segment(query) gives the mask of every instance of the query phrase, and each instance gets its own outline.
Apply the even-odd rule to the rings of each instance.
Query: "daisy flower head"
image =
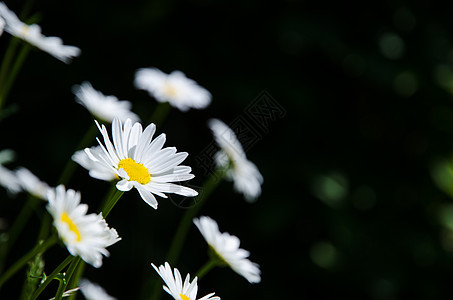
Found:
[[[23,189],[34,196],[43,200],[47,200],[47,193],[50,188],[48,184],[42,181],[35,175],[30,171],[23,167],[21,167],[16,170],[16,176]]]
[[[176,300],[196,300],[197,292],[198,292],[197,277],[195,277],[190,283],[190,275],[188,273],[183,283],[181,275],[178,269],[174,267],[174,274],[168,262],[164,262],[166,263],[157,267],[153,264],[151,264],[152,266],[164,281],[166,285],[162,288]],[[199,299],[200,300],[220,300],[220,297],[216,296],[212,296],[216,293],[211,293]]]
[[[128,118],[134,121],[139,120],[139,117],[131,111],[131,103],[125,100],[119,101],[117,97],[111,95],[107,96],[95,89],[93,87],[89,82],[84,82],[80,85],[73,86],[73,92],[76,97],[76,101],[83,106],[96,118],[111,123],[116,116],[122,121],[124,121]]]
[[[97,284],[93,283],[86,279],[82,279],[80,282],[80,289],[86,300],[115,300],[117,299],[107,294],[105,290],[100,286]]]
[[[159,102],[168,102],[173,106],[184,112],[190,108],[201,109],[205,108],[211,103],[211,94],[204,88],[198,85],[194,80],[187,78],[183,72],[177,71],[167,74],[156,68],[143,68],[136,71],[134,84],[139,89],[145,90]]]
[[[58,233],[71,255],[75,256],[79,256],[86,262],[97,268],[102,265],[102,255],[108,257],[109,253],[105,248],[119,241],[120,239],[115,229],[109,228],[105,220],[103,219],[101,214],[87,214],[88,206],[80,203],[80,193],[71,189],[65,190],[64,185],[59,185],[57,188],[48,190],[48,201],[47,209],[54,219],[53,223]]]
[[[240,244],[240,239],[228,233],[220,233],[217,222],[209,217],[203,216],[198,219],[194,219],[194,223],[200,231],[202,235],[217,257],[234,271],[245,278],[251,283],[258,283],[261,281],[259,265],[250,261],[248,258],[250,254],[249,252],[243,249],[239,248]]]
[[[48,37],[43,35],[41,32],[41,27],[36,24],[27,25],[20,20],[15,13],[8,8],[3,2],[0,2],[0,16],[5,22],[4,30],[14,36],[21,39],[50,54],[56,58],[66,63],[69,63],[73,57],[80,55],[80,48],[73,46],[63,45],[63,42],[61,38],[53,36]]]
[[[134,188],[138,191],[143,200],[151,206],[156,209],[158,204],[154,194],[167,199],[166,193],[172,193],[192,197],[198,194],[195,190],[173,183],[191,179],[195,176],[191,173],[191,168],[187,166],[179,165],[189,154],[185,152],[177,152],[176,147],[170,147],[162,148],[166,138],[165,134],[160,135],[154,139],[153,138],[156,128],[155,124],[151,124],[143,130],[141,124],[136,121],[133,125],[132,120],[128,119],[123,123],[116,117],[112,123],[112,132],[113,144],[111,141],[105,125],[100,126],[96,120],[96,123],[104,139],[104,144],[97,138],[103,152],[94,153],[90,148],[84,149],[91,160],[102,165],[107,168],[120,179],[116,185],[117,189],[121,191],[128,191]]]
[[[213,133],[215,141],[221,149],[216,154],[214,158],[216,163],[219,168],[226,168],[226,178],[234,182],[234,186],[235,190],[243,194],[246,200],[250,202],[254,201],[261,193],[261,186],[263,182],[263,178],[255,164],[248,160],[241,144],[237,138],[235,133],[223,122],[217,119],[209,119],[208,125]]]

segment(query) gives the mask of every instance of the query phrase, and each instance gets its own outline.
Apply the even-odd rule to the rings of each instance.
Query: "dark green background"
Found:
[[[42,51],[32,51],[14,86],[7,103],[17,105],[18,111],[0,122],[0,149],[11,148],[17,152],[17,160],[9,167],[24,166],[53,186],[81,138],[93,122],[86,110],[74,101],[71,86],[87,80],[104,93],[132,101],[134,110],[146,123],[157,102],[133,87],[135,69],[153,66],[167,72],[179,69],[213,93],[213,102],[206,110],[182,113],[174,109],[158,131],[167,133],[167,144],[190,154],[185,164],[192,166],[196,177],[190,184],[198,188],[208,176],[195,160],[213,140],[205,122],[212,117],[218,117],[228,124],[248,114],[246,108],[265,90],[286,113],[273,117],[262,132],[250,125],[259,138],[247,151],[247,157],[257,165],[264,177],[263,194],[255,204],[246,203],[227,181],[220,185],[200,213],[217,219],[221,230],[239,236],[242,247],[251,252],[251,260],[261,265],[262,283],[254,285],[227,269],[215,269],[200,281],[199,297],[213,291],[224,299],[450,299],[453,274],[452,232],[445,224],[451,220],[451,198],[436,186],[430,175],[432,164],[440,157],[447,157],[451,154],[453,133],[452,68],[453,8],[451,4],[392,1],[346,3],[337,1],[65,1],[36,0],[31,11],[40,13],[43,34],[61,36],[65,43],[81,47],[82,55],[67,66]],[[146,205],[134,190],[125,194],[108,218],[109,224],[117,229],[123,241],[109,248],[112,257],[105,259],[102,269],[87,268],[86,277],[102,285],[112,295],[120,299],[139,299],[145,281],[158,277],[149,263],[162,264],[173,233],[184,211],[175,205],[182,198],[159,199],[159,210],[154,210]],[[194,274],[206,259],[206,244],[193,226],[177,267],[184,273]],[[109,185],[88,177],[87,172],[79,167],[68,187],[82,191],[82,198],[94,213]],[[33,245],[44,204],[34,216],[10,261]],[[26,197],[5,199],[2,194],[0,216],[11,222]],[[66,250],[57,247],[46,257],[48,273],[66,254]],[[20,11],[24,1],[6,1],[12,10]],[[4,52],[9,36],[5,33],[0,39],[0,55]],[[21,277],[17,275],[10,285],[19,285]]]

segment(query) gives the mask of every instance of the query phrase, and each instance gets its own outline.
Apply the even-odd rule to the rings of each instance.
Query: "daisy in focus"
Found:
[[[47,193],[50,188],[48,184],[42,181],[35,175],[30,171],[23,167],[21,167],[16,170],[16,176],[23,189],[32,195],[43,200],[47,200]]]
[[[86,300],[115,300],[117,299],[107,294],[105,290],[100,286],[97,284],[93,283],[86,279],[82,279],[80,282],[80,289]]]
[[[73,91],[76,97],[76,101],[83,106],[96,118],[111,123],[116,116],[123,122],[129,118],[134,121],[139,120],[139,117],[131,111],[132,104],[128,101],[119,101],[117,97],[113,96],[107,96],[92,87],[92,85],[88,82],[84,82],[80,85],[74,86]]]
[[[154,139],[153,138],[156,128],[155,124],[151,124],[143,130],[141,124],[137,122],[134,123],[129,119],[125,121],[124,126],[118,118],[114,118],[112,125],[112,132],[113,144],[111,141],[105,125],[100,126],[96,121],[96,123],[104,139],[104,145],[97,139],[103,152],[95,152],[88,148],[85,149],[86,153],[93,162],[100,164],[109,169],[112,175],[116,175],[120,180],[116,185],[117,189],[121,191],[128,191],[134,188],[138,191],[143,200],[156,210],[158,203],[154,194],[167,199],[166,193],[174,193],[179,195],[192,197],[198,195],[196,191],[190,188],[174,183],[191,179],[195,176],[191,173],[191,168],[187,166],[179,165],[189,154],[185,152],[177,152],[176,147],[170,147],[162,148],[166,138],[165,134],[160,135]]]
[[[0,18],[3,18],[5,23],[4,30],[12,35],[25,41],[50,54],[56,58],[66,63],[69,63],[73,57],[79,56],[81,51],[78,47],[65,45],[64,46],[61,38],[52,36],[50,37],[45,36],[41,33],[41,29],[39,25],[35,24],[28,25],[22,22],[13,11],[12,11],[2,2],[0,2]]]
[[[80,193],[70,189],[67,190],[61,185],[54,189],[49,190],[48,195],[48,202],[47,209],[54,219],[53,223],[58,233],[71,255],[75,256],[79,256],[86,262],[97,268],[102,265],[102,255],[108,257],[109,253],[105,248],[119,241],[120,239],[115,229],[109,228],[105,220],[103,219],[101,214],[91,214],[87,215],[88,205],[80,203]]]
[[[205,89],[197,84],[194,80],[187,78],[183,72],[177,71],[167,74],[156,68],[143,68],[136,71],[134,84],[139,89],[145,90],[159,102],[168,102],[173,106],[184,112],[190,108],[201,109],[205,108],[211,103],[211,94]]]
[[[248,160],[242,146],[233,131],[228,126],[218,119],[209,119],[208,125],[213,133],[215,140],[221,149],[214,157],[216,163],[219,168],[226,168],[226,178],[233,181],[235,190],[243,194],[246,200],[250,202],[254,201],[261,193],[261,185],[263,182],[263,178],[255,164]]]
[[[151,264],[156,271],[166,284],[167,285],[162,288],[176,300],[196,300],[197,292],[198,292],[197,277],[194,278],[192,282],[190,282],[190,274],[187,274],[183,284],[181,275],[178,269],[174,268],[174,274],[170,266],[166,261],[165,265],[161,265],[158,269],[154,264]],[[220,297],[216,296],[212,296],[216,293],[211,293],[197,300],[220,300]]]
[[[250,253],[243,249],[239,248],[240,244],[240,240],[235,236],[231,235],[228,233],[222,233],[219,231],[218,224],[213,219],[203,216],[198,219],[194,219],[194,223],[200,231],[206,241],[214,252],[218,259],[230,267],[234,271],[245,278],[251,283],[258,283],[261,281],[259,265],[250,261],[247,257],[249,257]]]

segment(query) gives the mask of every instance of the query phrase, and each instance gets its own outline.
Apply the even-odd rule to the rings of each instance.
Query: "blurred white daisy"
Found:
[[[136,122],[140,118],[130,110],[132,106],[130,102],[125,100],[119,101],[117,97],[113,96],[107,96],[92,87],[92,85],[88,82],[84,82],[80,85],[73,86],[73,92],[76,97],[76,101],[87,109],[94,117],[102,120],[111,123],[116,116],[123,122],[129,118]]]
[[[28,25],[22,22],[13,11],[12,11],[2,2],[0,2],[0,17],[4,19],[5,23],[4,30],[14,36],[24,40],[42,50],[50,54],[56,58],[66,63],[69,63],[73,57],[80,55],[80,48],[73,46],[63,45],[62,39],[54,36],[49,37],[45,36],[41,33],[41,29],[39,25],[35,24]]]
[[[80,289],[82,293],[87,300],[115,300],[117,299],[107,294],[105,290],[100,286],[97,284],[93,283],[86,279],[82,279],[80,282]]]
[[[249,252],[243,249],[239,248],[240,244],[240,239],[228,233],[222,233],[219,231],[218,224],[213,219],[203,216],[198,219],[194,219],[194,223],[198,228],[206,241],[214,252],[216,256],[233,270],[245,278],[251,283],[258,283],[261,281],[259,265],[250,261],[248,258],[250,254]]]
[[[111,167],[93,160],[90,158],[85,150],[79,150],[74,153],[71,159],[81,166],[89,171],[89,175],[94,178],[106,181],[111,181],[119,178],[113,171],[112,173]],[[104,153],[101,146],[95,146],[90,148],[89,152],[98,160],[102,160]]]
[[[53,223],[56,228],[59,235],[70,253],[74,256],[79,256],[86,262],[97,268],[102,265],[102,255],[109,256],[109,252],[105,248],[119,241],[120,239],[115,229],[109,228],[105,220],[103,219],[101,214],[86,214],[89,206],[80,203],[80,193],[70,189],[66,191],[63,185],[59,185],[56,189],[50,189],[48,192],[48,202],[47,209],[54,219]]]
[[[143,68],[138,70],[137,70],[134,83],[137,88],[145,90],[159,102],[168,102],[173,106],[182,111],[187,111],[189,108],[202,109],[208,106],[211,101],[211,94],[205,89],[197,84],[194,80],[187,78],[183,72],[177,71],[167,74],[156,68]]]
[[[179,165],[189,154],[185,152],[177,152],[175,147],[162,148],[166,138],[165,134],[161,134],[156,139],[152,139],[156,129],[155,125],[151,124],[143,130],[141,124],[137,122],[133,124],[129,118],[123,125],[118,118],[114,118],[112,125],[112,130],[113,144],[110,139],[106,127],[96,123],[103,137],[105,146],[97,139],[104,153],[92,152],[90,148],[85,149],[90,159],[110,169],[111,173],[118,176],[121,180],[116,185],[117,189],[121,191],[128,191],[136,187],[143,200],[156,209],[158,204],[153,194],[167,199],[166,193],[172,193],[192,197],[198,194],[195,190],[173,183],[191,179],[195,176],[191,173],[191,168],[187,166]]]
[[[221,149],[215,156],[215,161],[218,167],[227,169],[226,174],[226,178],[233,181],[235,190],[243,194],[246,200],[250,202],[255,200],[261,193],[261,185],[263,182],[263,178],[255,164],[248,160],[242,146],[233,131],[228,126],[218,119],[209,119],[208,124],[213,133],[215,140]]]
[[[21,185],[24,190],[34,196],[43,200],[47,200],[47,193],[50,188],[48,184],[42,181],[30,171],[23,167],[19,167],[15,172],[17,178]]]
[[[165,261],[165,265],[161,265],[158,269],[154,264],[151,264],[156,271],[166,284],[167,285],[162,288],[176,300],[195,300],[197,295],[198,290],[197,281],[197,277],[194,278],[192,282],[190,282],[190,274],[187,274],[183,284],[181,275],[178,269],[174,267],[174,275],[169,264]],[[200,300],[220,300],[220,297],[216,296],[212,296],[216,293],[211,293],[199,299]]]

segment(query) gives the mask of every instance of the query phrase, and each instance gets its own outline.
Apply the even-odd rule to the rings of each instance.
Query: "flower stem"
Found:
[[[52,280],[55,279],[58,274],[70,263],[76,258],[70,254],[65,260],[61,263],[60,264],[46,279],[39,287],[32,296],[30,300],[36,300],[37,298]]]
[[[208,261],[197,271],[196,276],[197,276],[199,280],[211,270],[215,267],[218,266],[218,263],[216,259],[212,259],[212,258]]]
[[[113,196],[105,205],[102,211],[102,215],[104,219],[107,217],[111,210],[124,193],[124,191],[116,190],[114,195]]]
[[[35,256],[38,254],[43,253],[48,248],[56,243],[58,240],[56,236],[53,236],[46,241],[42,243],[40,243],[34,248],[17,261],[5,272],[0,276],[0,287],[13,275],[19,270],[30,260]]]
[[[63,294],[71,280],[71,278],[78,266],[81,260],[80,257],[76,257],[71,263],[65,276],[65,279],[63,283],[64,284],[60,284],[55,297],[55,300],[61,300],[63,296]]]
[[[8,95],[11,88],[16,78],[18,73],[22,66],[31,49],[30,45],[26,43],[22,47],[16,59],[12,68],[8,73],[7,77],[4,78],[7,80],[2,81],[2,84],[0,92],[0,109]]]

